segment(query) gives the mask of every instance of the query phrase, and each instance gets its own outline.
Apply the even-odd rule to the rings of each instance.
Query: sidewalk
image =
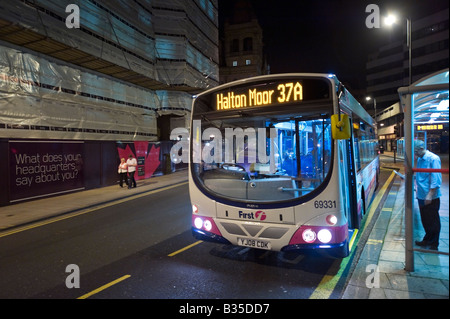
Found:
[[[126,185],[122,188],[117,185],[87,190],[54,197],[50,197],[16,204],[8,206],[0,207],[0,233],[23,225],[57,216],[79,211],[84,209],[91,208],[111,202],[147,192],[160,188],[188,181],[187,169],[170,174],[159,176],[144,180],[137,181],[137,188],[127,189]]]
[[[341,299],[449,299],[449,256],[445,255],[430,253],[414,252],[415,272],[408,272],[404,270],[405,264],[404,191],[405,185],[404,180],[396,176],[390,191],[377,220],[369,236],[344,293]],[[441,227],[439,251],[449,253],[449,200],[448,175],[443,174],[442,192],[440,212],[441,220]],[[421,240],[424,234],[420,219],[420,215],[417,207],[414,209],[414,234],[415,240]],[[391,168],[397,167],[404,174],[403,159],[385,166]],[[444,165],[448,165],[448,161]]]

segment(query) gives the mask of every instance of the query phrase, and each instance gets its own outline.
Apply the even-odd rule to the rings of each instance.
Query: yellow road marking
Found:
[[[341,276],[348,263],[349,258],[346,258],[342,260],[338,259],[334,261],[330,269],[334,269],[339,266],[339,270],[336,274],[327,274],[323,277],[321,281],[309,298],[310,299],[329,299],[330,296]],[[343,264],[339,265],[340,261]]]
[[[53,218],[40,222],[34,223],[34,224],[22,227],[9,231],[0,234],[0,238],[8,236],[17,233],[43,226],[60,221],[78,216],[92,212],[100,209],[109,207],[149,195],[174,188],[180,186],[188,184],[188,182],[181,183],[165,187],[155,190],[153,190],[140,194],[135,195],[122,199],[100,205],[74,213],[69,213],[65,215],[58,217]]]
[[[371,245],[382,244],[384,241],[383,240],[369,239],[367,240],[367,244],[373,244]]]
[[[98,288],[88,293],[77,298],[78,299],[85,299],[106,289],[132,276],[130,275],[126,275],[124,276],[119,278],[113,281]]]
[[[356,238],[357,232],[358,234],[358,229],[355,229],[349,243],[349,251],[352,251],[352,249],[354,242]]]
[[[324,276],[319,284],[309,298],[310,299],[328,299],[336,286],[342,275],[349,261],[350,256],[342,260],[336,259],[330,268],[330,270]],[[369,225],[370,221],[372,218],[383,196],[395,175],[393,171],[392,173],[383,186],[372,203],[365,225]],[[333,271],[336,267],[340,267],[337,273],[333,275]]]
[[[203,241],[200,240],[196,242],[187,246],[172,253],[167,256],[172,257],[178,254],[195,246],[203,242]]]

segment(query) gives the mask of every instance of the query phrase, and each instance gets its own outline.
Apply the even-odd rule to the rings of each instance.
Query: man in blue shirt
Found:
[[[439,243],[439,238],[441,226],[439,213],[441,192],[440,187],[442,181],[442,177],[441,173],[431,172],[417,172],[415,176],[416,184],[416,193],[418,201],[422,224],[425,231],[425,235],[422,241],[416,241],[417,246],[428,247],[431,249],[437,250]],[[426,149],[424,141],[420,140],[414,140],[414,151],[417,158],[417,168],[436,169],[441,169],[441,162],[439,157]]]

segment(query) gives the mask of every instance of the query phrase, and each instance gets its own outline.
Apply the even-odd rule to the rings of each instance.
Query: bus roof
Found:
[[[334,74],[316,73],[281,73],[275,74],[264,75],[246,78],[237,80],[230,82],[225,83],[207,90],[198,94],[197,96],[202,96],[200,95],[208,94],[217,90],[221,90],[230,87],[244,84],[249,83],[256,81],[275,79],[295,77],[315,77],[332,78],[336,78]]]

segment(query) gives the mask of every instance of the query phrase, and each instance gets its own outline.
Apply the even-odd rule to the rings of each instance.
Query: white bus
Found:
[[[189,188],[192,207],[192,230],[194,237],[203,240],[276,251],[315,249],[337,258],[349,256],[349,242],[356,229],[360,229],[362,219],[374,196],[374,192],[378,183],[379,163],[375,122],[333,74],[281,74],[255,77],[221,85],[198,95],[193,101],[190,140]]]

